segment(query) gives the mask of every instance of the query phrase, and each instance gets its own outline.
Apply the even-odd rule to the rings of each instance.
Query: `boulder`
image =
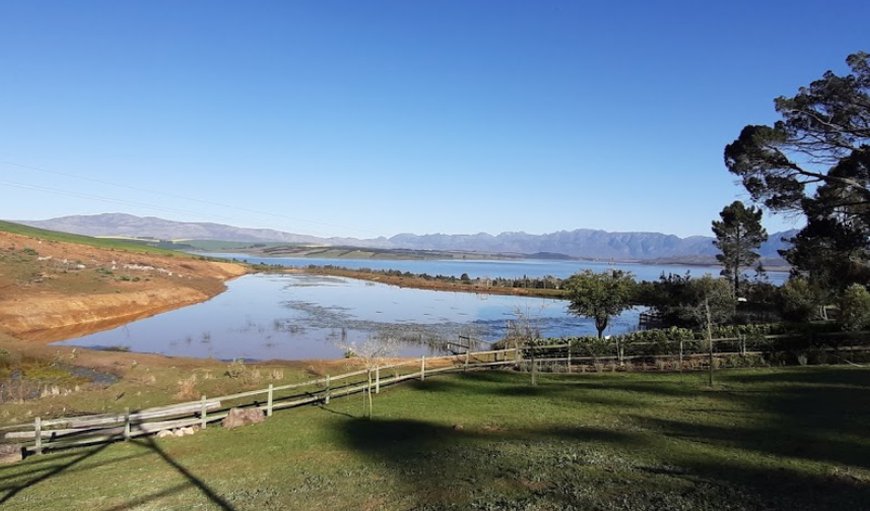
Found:
[[[170,437],[174,436],[172,431],[170,430],[162,430],[157,433],[157,438],[161,438]]]
[[[22,446],[17,444],[0,444],[0,465],[15,463],[22,460],[23,456]]]
[[[227,417],[224,418],[221,423],[224,428],[232,429],[241,426],[263,422],[265,418],[263,411],[255,408],[248,408],[244,409],[240,408],[233,408],[229,410]]]

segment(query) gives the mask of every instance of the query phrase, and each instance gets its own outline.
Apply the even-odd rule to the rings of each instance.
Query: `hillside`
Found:
[[[138,243],[120,240],[105,240],[44,231],[4,222],[0,224],[0,331],[22,339],[54,340],[107,328],[134,319],[205,300],[224,290],[224,280],[243,274],[245,268],[236,264],[206,261],[185,254],[154,248]]]
[[[544,253],[563,254],[571,257],[625,261],[696,259],[702,257],[712,258],[717,251],[712,244],[713,237],[703,236],[680,237],[656,232],[611,232],[589,229],[579,229],[538,235],[519,232],[507,232],[496,235],[486,233],[470,234],[431,234],[421,235],[405,233],[388,238],[359,239],[349,238],[323,238],[265,229],[250,229],[212,223],[177,222],[153,217],[140,217],[123,214],[103,214],[87,216],[71,216],[39,221],[29,220],[21,222],[27,225],[92,236],[110,236],[160,239],[165,240],[217,240],[254,243],[277,242],[306,245],[458,252],[472,252],[494,254],[529,254]],[[778,258],[777,251],[787,246],[781,239],[793,236],[795,231],[771,233],[768,242],[761,247],[761,255],[769,260]]]

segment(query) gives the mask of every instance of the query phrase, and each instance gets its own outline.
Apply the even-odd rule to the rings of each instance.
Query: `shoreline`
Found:
[[[361,270],[338,268],[317,267],[313,269],[309,268],[287,268],[275,273],[317,275],[342,277],[365,281],[385,284],[405,288],[435,291],[514,296],[523,296],[556,299],[567,299],[567,294],[563,289],[526,288],[483,286],[473,281],[467,283],[438,280],[429,280],[416,276],[411,277],[391,275],[375,272],[368,272]]]

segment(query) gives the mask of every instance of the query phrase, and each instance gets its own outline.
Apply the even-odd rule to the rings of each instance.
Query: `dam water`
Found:
[[[306,275],[259,274],[245,276],[228,283],[228,290],[206,302],[140,320],[117,328],[62,342],[66,344],[101,349],[125,349],[169,355],[224,359],[306,359],[343,357],[347,352],[382,344],[392,355],[407,356],[444,352],[446,342],[464,336],[481,340],[480,347],[505,336],[512,323],[522,323],[546,337],[595,335],[593,320],[570,315],[565,300],[411,289],[345,278]],[[459,277],[464,272],[472,278],[537,278],[551,275],[562,279],[587,268],[597,272],[619,269],[631,272],[637,280],[655,280],[662,274],[718,275],[719,267],[638,264],[564,260],[399,260],[260,257],[242,253],[215,253],[206,255],[286,267],[324,266],[328,265]],[[640,309],[631,309],[612,319],[606,335],[623,333],[637,328]],[[767,280],[780,285],[788,275],[771,271]]]
[[[504,337],[511,322],[520,322],[548,337],[595,335],[593,321],[568,314],[565,300],[410,289],[345,278],[304,275],[256,274],[244,276],[230,282],[226,291],[208,301],[136,321],[117,328],[66,341],[61,344],[101,349],[127,349],[131,351],[219,359],[295,359],[338,358],[367,344],[378,343],[388,347],[392,355],[407,356],[443,352],[444,341],[457,341],[460,335],[491,342]],[[613,319],[605,334],[621,333],[636,328],[639,310],[632,309]]]

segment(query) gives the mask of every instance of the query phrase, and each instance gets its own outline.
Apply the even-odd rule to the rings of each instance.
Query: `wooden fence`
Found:
[[[5,441],[18,443],[24,454],[40,454],[47,450],[118,441],[165,431],[194,426],[204,429],[210,424],[223,420],[232,408],[256,408],[270,416],[277,410],[296,407],[308,404],[328,404],[333,399],[363,392],[380,393],[380,388],[411,380],[424,380],[432,375],[475,369],[516,365],[520,353],[516,348],[475,352],[439,357],[423,357],[388,365],[379,365],[335,376],[328,376],[303,382],[278,386],[270,384],[267,388],[214,397],[203,396],[198,400],[138,411],[59,418],[44,420],[38,417],[31,423],[1,427]]]
[[[569,369],[576,365],[594,365],[616,363],[621,365],[627,362],[673,362],[674,367],[682,367],[684,362],[709,356],[710,346],[705,339],[681,339],[675,340],[618,342],[618,337],[597,345],[593,343],[573,342],[544,345],[539,344],[522,347],[519,358],[524,368],[531,364],[562,364]],[[755,337],[744,336],[712,339],[712,352],[715,358],[744,357],[789,352],[796,356],[811,353],[825,353],[837,358],[870,351],[870,332],[858,332],[817,333],[810,335],[782,334]]]
[[[660,342],[635,342],[621,346],[617,343],[604,344],[608,353],[589,353],[589,346],[565,343],[473,352],[467,349],[464,353],[438,357],[423,357],[388,365],[379,365],[335,376],[328,376],[299,383],[276,386],[270,384],[267,388],[208,398],[138,411],[43,420],[38,417],[31,423],[0,427],[4,440],[19,444],[25,454],[82,445],[104,443],[193,426],[204,429],[210,424],[224,419],[232,408],[257,408],[270,417],[274,411],[309,404],[328,404],[333,399],[363,392],[376,393],[383,387],[411,380],[424,381],[428,376],[466,370],[512,366],[535,373],[542,369],[563,367],[569,372],[575,367],[592,367],[607,363],[614,367],[635,361],[670,361],[682,369],[683,362],[708,356],[709,345],[703,340],[669,340]],[[789,336],[767,336],[751,340],[743,337],[714,339],[714,356],[719,357],[743,357],[775,351],[777,342],[788,340]],[[812,349],[843,354],[870,351],[870,333],[863,332],[848,345],[838,340]]]

